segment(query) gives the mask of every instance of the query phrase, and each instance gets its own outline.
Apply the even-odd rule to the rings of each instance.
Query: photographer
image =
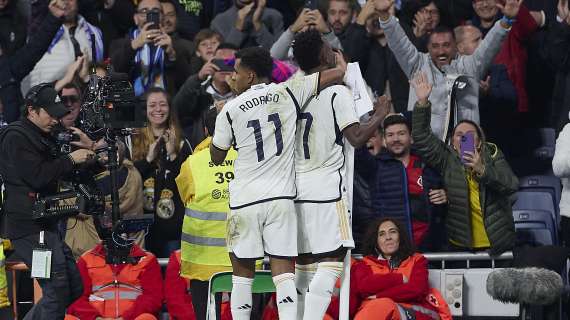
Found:
[[[91,150],[81,149],[66,155],[60,155],[50,132],[67,112],[67,108],[61,103],[56,91],[50,85],[42,84],[32,88],[26,97],[26,106],[24,118],[6,127],[0,134],[0,173],[5,183],[3,224],[5,229],[5,237],[11,240],[16,253],[28,267],[32,269],[32,257],[34,249],[40,247],[40,233],[44,234],[44,244],[42,249],[51,251],[51,268],[48,278],[37,278],[42,290],[42,298],[30,312],[29,318],[38,319],[64,319],[65,308],[81,294],[82,286],[70,249],[65,245],[57,231],[57,221],[37,221],[32,218],[33,206],[37,197],[53,195],[56,191],[58,181],[66,174],[70,173],[75,165],[82,164],[95,156]]]
[[[183,44],[177,39],[171,38],[160,26],[160,22],[163,17],[162,7],[158,0],[143,0],[138,2],[137,10],[133,17],[137,27],[125,38],[113,41],[110,51],[111,61],[116,72],[128,73],[135,89],[135,95],[140,96],[150,88],[157,87],[165,88],[172,96],[178,89],[189,75],[191,71],[189,62],[180,55],[185,50],[179,46]]]

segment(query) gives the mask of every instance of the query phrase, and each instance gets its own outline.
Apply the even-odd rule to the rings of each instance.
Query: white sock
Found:
[[[235,320],[250,320],[250,318],[252,307],[252,289],[253,279],[249,278],[242,277],[236,276],[232,276],[232,293],[230,302],[232,318]]]
[[[295,285],[295,275],[292,273],[284,273],[273,277],[273,281],[275,285],[276,289],[276,301],[278,309],[279,319],[282,320],[296,320],[297,312],[297,295]]]
[[[316,273],[309,286],[309,289],[305,297],[305,309],[303,319],[306,320],[323,319],[323,318],[330,303],[331,298],[336,282],[341,276],[343,268],[343,262],[319,262]]]
[[[302,319],[304,311],[304,302],[308,287],[314,276],[316,272],[317,267],[317,263],[303,265],[297,264],[295,266],[295,283],[297,290],[298,299],[297,312],[297,319]]]

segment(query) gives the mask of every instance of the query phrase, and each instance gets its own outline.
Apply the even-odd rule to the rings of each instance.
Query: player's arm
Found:
[[[228,111],[222,110],[218,115],[216,119],[214,134],[213,138],[209,148],[212,161],[215,165],[221,164],[224,160],[230,147],[234,137],[232,133],[231,122],[231,118]]]
[[[346,127],[342,132],[352,146],[357,147],[363,146],[368,140],[372,136],[373,136],[378,128],[382,123],[384,119],[389,112],[390,108],[390,101],[386,96],[382,96],[375,105],[372,116],[368,122],[363,124],[354,123]]]
[[[213,144],[211,144],[210,147],[210,153],[212,161],[215,165],[220,165],[225,159],[228,152],[228,150],[226,150],[220,149]]]

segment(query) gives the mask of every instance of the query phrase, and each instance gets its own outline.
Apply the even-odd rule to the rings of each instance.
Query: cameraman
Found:
[[[56,191],[58,182],[64,175],[70,173],[75,165],[83,163],[95,156],[91,150],[81,149],[65,155],[60,155],[50,132],[68,111],[62,103],[54,88],[47,84],[41,84],[31,88],[26,97],[24,118],[9,125],[0,134],[0,173],[4,179],[5,187],[4,219],[5,236],[11,240],[16,253],[31,270],[33,250],[40,247],[40,232],[44,232],[44,244],[43,249],[51,251],[51,270],[47,279],[39,278],[38,281],[42,289],[42,298],[30,311],[26,319],[63,319],[66,307],[82,294],[81,280],[69,248],[65,245],[57,231],[57,220],[38,222],[31,217],[36,197],[53,195]]]

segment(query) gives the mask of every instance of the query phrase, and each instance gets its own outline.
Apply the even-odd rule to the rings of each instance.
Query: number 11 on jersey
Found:
[[[259,119],[256,119],[248,121],[247,126],[249,128],[253,128],[256,145],[257,157],[259,163],[265,159],[263,145],[263,136],[262,136],[260,120]],[[267,122],[273,122],[275,129],[275,136],[277,149],[276,156],[280,156],[282,152],[283,148],[283,141],[281,128],[282,126],[280,118],[278,113],[268,114]]]

